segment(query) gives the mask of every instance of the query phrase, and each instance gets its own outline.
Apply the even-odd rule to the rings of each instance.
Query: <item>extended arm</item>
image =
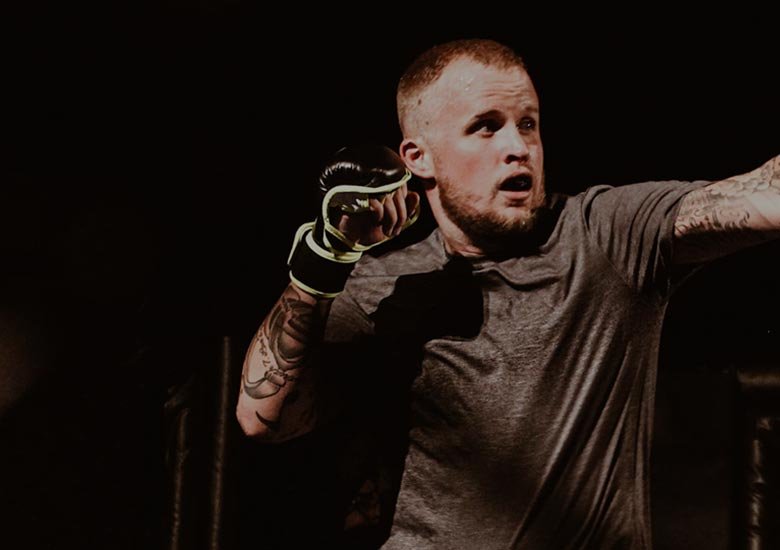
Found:
[[[753,171],[716,182],[691,192],[684,197],[675,223],[675,264],[688,264],[708,261],[780,236],[780,156],[777,156]]]

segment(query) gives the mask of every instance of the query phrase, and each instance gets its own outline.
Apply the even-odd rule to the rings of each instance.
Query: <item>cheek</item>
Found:
[[[479,175],[482,167],[479,158],[463,157],[457,161],[457,168],[465,182],[470,188],[474,183],[473,178]]]
[[[537,165],[541,168],[543,164],[543,147],[539,144],[535,149],[533,153],[533,158],[534,158]]]
[[[495,171],[500,160],[495,158],[491,151],[482,144],[472,141],[463,142],[462,140],[442,140],[437,144],[435,157],[436,174],[440,177],[447,180],[465,194],[479,194],[485,185],[490,185],[495,176]]]
[[[478,154],[468,151],[458,151],[448,157],[446,165],[450,179],[459,182],[462,187],[472,190],[480,185],[480,183],[484,184],[490,169],[490,163],[486,154]]]

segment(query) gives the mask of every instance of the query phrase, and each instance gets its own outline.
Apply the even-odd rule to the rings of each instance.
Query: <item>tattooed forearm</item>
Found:
[[[261,327],[271,347],[271,351],[280,363],[282,369],[297,368],[313,336],[319,336],[322,323],[314,311],[315,305],[302,300],[300,291],[291,286],[270,314],[269,321]]]
[[[242,374],[242,389],[246,394],[255,399],[260,399],[272,396],[279,392],[280,389],[285,386],[288,381],[297,379],[284,371],[272,366],[270,366],[260,378],[256,380],[250,380],[246,372]]]
[[[715,258],[764,241],[780,236],[780,157],[776,157],[752,172],[717,182],[692,192],[683,199],[675,224],[676,249],[675,260],[679,263],[697,262]]]
[[[260,414],[259,412],[255,411],[255,415],[258,420],[263,424],[273,431],[279,431],[280,425],[282,423],[278,420],[274,421],[274,420],[267,419]]]
[[[290,285],[286,289],[253,338],[246,355],[241,380],[237,411],[238,419],[246,434],[274,441],[282,441],[302,434],[310,430],[316,422],[315,397],[316,378],[314,370],[305,368],[309,363],[311,352],[320,342],[324,331],[325,321],[332,301],[313,297]]]
[[[747,207],[746,201],[740,198],[734,199],[722,193],[719,189],[709,186],[690,193],[682,202],[675,224],[675,233],[677,237],[710,232],[737,232],[750,227],[751,213]]]
[[[256,334],[254,342],[262,367],[260,375],[256,380],[251,380],[247,367],[242,375],[242,390],[253,399],[263,399],[276,394],[290,381],[297,379],[292,372],[305,366],[305,359],[312,339],[317,339],[321,334],[323,325],[321,316],[315,311],[316,305],[302,299],[301,292],[291,286],[283,295]]]

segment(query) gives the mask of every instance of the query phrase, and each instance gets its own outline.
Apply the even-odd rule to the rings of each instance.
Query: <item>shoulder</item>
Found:
[[[354,278],[367,278],[398,277],[406,274],[430,271],[441,268],[446,262],[446,256],[439,231],[435,229],[421,240],[404,246],[400,248],[392,246],[392,241],[388,242],[386,246],[380,246],[363,255],[354,270],[352,276]]]
[[[658,181],[648,181],[619,185],[594,185],[573,196],[570,201],[570,213],[576,213],[586,226],[605,223],[610,226],[614,223],[632,223],[645,219],[673,219],[682,200],[687,194],[709,183],[703,180],[692,181],[674,180],[660,180]]]
[[[375,309],[381,300],[391,294],[399,277],[411,274],[439,270],[446,262],[446,256],[438,230],[434,229],[431,233],[420,240],[398,248],[398,244],[389,242],[364,254],[354,269],[347,282],[344,294],[340,299],[349,301],[358,306],[367,314]]]
[[[675,180],[659,180],[638,182],[620,185],[592,185],[573,197],[575,201],[584,206],[591,205],[595,202],[613,205],[623,204],[628,201],[641,201],[652,198],[670,200],[678,200],[689,192],[699,188],[710,182],[702,180],[693,181]]]

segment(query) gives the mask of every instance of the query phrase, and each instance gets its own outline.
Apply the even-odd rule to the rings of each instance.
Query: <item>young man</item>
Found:
[[[409,437],[391,530],[383,549],[466,548],[650,548],[649,493],[649,451],[659,342],[665,309],[673,288],[695,265],[777,236],[780,228],[780,157],[751,172],[718,182],[649,182],[618,187],[596,186],[572,197],[545,193],[538,95],[521,59],[512,50],[489,40],[465,40],[442,44],[422,54],[400,79],[397,100],[403,139],[399,151],[404,165],[357,150],[328,168],[321,181],[326,199],[318,224],[305,230],[291,257],[291,283],[258,332],[246,356],[237,416],[246,434],[270,441],[283,441],[313,429],[337,391],[349,414],[349,396],[366,392],[387,405],[403,421]],[[418,197],[404,185],[403,165],[421,180],[437,227],[426,239],[403,248],[360,258],[363,248],[398,234],[418,208]],[[349,349],[359,349],[363,362],[339,379],[339,363]],[[347,191],[362,193],[363,207],[334,209],[334,199]],[[370,181],[363,176],[377,166],[380,174]],[[327,362],[315,359],[330,350]]]

